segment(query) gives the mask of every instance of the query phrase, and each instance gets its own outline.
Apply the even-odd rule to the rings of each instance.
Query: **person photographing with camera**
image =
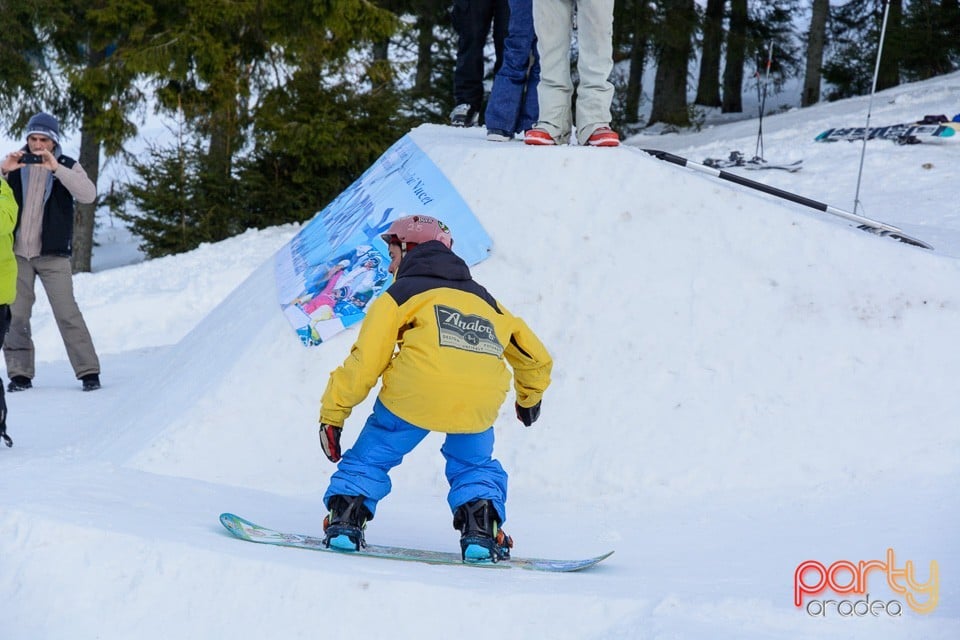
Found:
[[[85,392],[100,389],[100,364],[90,335],[74,296],[71,260],[74,217],[74,202],[91,203],[96,199],[96,188],[80,164],[61,151],[59,123],[54,116],[41,112],[31,117],[27,126],[25,146],[6,155],[0,165],[0,174],[9,184],[18,207],[13,246],[17,264],[16,298],[11,306],[10,328],[2,346],[10,382],[6,390],[13,392],[30,389],[35,372],[35,354],[30,325],[30,317],[35,299],[34,286],[38,277],[43,285],[72,367]]]

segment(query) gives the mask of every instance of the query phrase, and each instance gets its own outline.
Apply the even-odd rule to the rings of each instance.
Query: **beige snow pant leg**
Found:
[[[9,331],[3,344],[3,350],[9,377],[22,376],[32,379],[35,374],[35,353],[30,324],[30,320],[35,299],[35,281],[38,276],[43,285],[67,352],[70,363],[78,379],[86,374],[100,374],[100,364],[89,332],[74,296],[70,258],[55,256],[42,256],[28,260],[17,255],[18,274],[17,279],[17,296],[11,307],[12,317]]]
[[[609,78],[613,68],[612,34],[614,0],[533,0],[534,27],[538,40],[538,52],[540,56],[541,76],[538,87],[539,119],[535,126],[545,130],[561,145],[568,141],[572,125],[572,101],[574,90],[570,68],[571,35],[574,7],[577,13],[578,69],[579,83],[577,88],[576,127],[578,141],[583,144],[598,127],[609,126],[611,119],[610,111],[614,90]]]
[[[615,89],[609,79],[613,69],[613,20],[614,0],[582,0],[577,3],[577,22],[579,46],[578,68],[579,82],[577,92],[576,115],[575,119],[577,139],[582,146],[597,128],[610,125],[612,101]]]

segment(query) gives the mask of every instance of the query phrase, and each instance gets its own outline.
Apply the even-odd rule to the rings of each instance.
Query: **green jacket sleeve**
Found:
[[[5,179],[0,178],[0,235],[12,234],[17,220],[18,206],[13,195],[13,191]]]
[[[18,213],[18,207],[12,191],[5,179],[0,178],[0,304],[9,304],[13,302],[16,296],[17,264],[13,251],[13,232],[16,224]]]

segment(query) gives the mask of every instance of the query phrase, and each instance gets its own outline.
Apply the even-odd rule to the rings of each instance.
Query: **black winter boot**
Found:
[[[323,527],[325,534],[324,542],[325,546],[348,551],[357,551],[366,546],[363,531],[367,521],[372,519],[372,515],[364,504],[365,496],[352,496],[334,495],[328,501],[329,514],[324,518]]]
[[[91,391],[101,389],[99,374],[88,374],[81,378],[83,391]]]
[[[32,383],[31,379],[21,375],[11,376],[11,378],[6,391],[12,392],[16,392],[32,388]]]
[[[481,499],[459,506],[454,513],[453,527],[461,532],[461,548],[463,560],[467,562],[495,562],[509,559],[513,543],[512,538],[500,529],[501,518],[490,500]]]

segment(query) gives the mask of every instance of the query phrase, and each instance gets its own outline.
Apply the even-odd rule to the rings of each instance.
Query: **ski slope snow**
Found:
[[[0,449],[0,637],[11,640],[113,638],[316,637],[566,639],[955,639],[960,631],[960,507],[955,496],[960,467],[957,329],[960,325],[960,211],[955,194],[960,145],[867,144],[860,213],[895,225],[933,245],[932,252],[861,232],[845,221],[660,161],[639,150],[659,147],[695,160],[754,149],[755,119],[683,134],[634,136],[621,149],[539,148],[486,142],[482,130],[425,125],[410,133],[462,194],[495,242],[491,257],[473,268],[475,277],[536,330],[555,357],[555,378],[536,426],[524,429],[505,405],[497,422],[497,455],[511,475],[509,530],[521,555],[578,557],[616,550],[602,565],[575,575],[544,575],[356,559],[245,543],[231,538],[216,519],[227,510],[276,529],[318,533],[324,512],[320,499],[332,470],[316,440],[318,405],[329,372],[345,358],[355,334],[352,330],[314,349],[302,348],[276,304],[271,257],[299,228],[294,224],[246,234],[184,254],[76,275],[76,292],[103,361],[102,391],[80,393],[42,293],[33,317],[39,369],[32,390],[8,395],[13,449]],[[766,157],[805,162],[800,173],[750,172],[749,177],[851,210],[860,146],[812,142],[828,126],[857,126],[865,113],[865,98],[770,115],[763,120]],[[442,438],[431,435],[393,474],[394,490],[367,529],[370,542],[456,551],[439,448]],[[841,615],[863,595],[826,590],[794,605],[796,569],[802,562],[887,561],[890,549],[896,570],[911,565],[916,583],[936,583],[936,589],[897,592],[878,568],[865,576],[871,602],[883,601],[880,615]],[[960,106],[960,73],[877,94],[872,123],[956,112]],[[349,447],[372,404],[372,393],[347,424],[343,443]],[[927,615],[911,609],[907,595],[927,604],[934,590],[938,605]],[[854,579],[842,568],[832,576],[840,587]],[[106,242],[96,250],[120,256],[124,248]],[[809,601],[835,601],[821,616]]]

